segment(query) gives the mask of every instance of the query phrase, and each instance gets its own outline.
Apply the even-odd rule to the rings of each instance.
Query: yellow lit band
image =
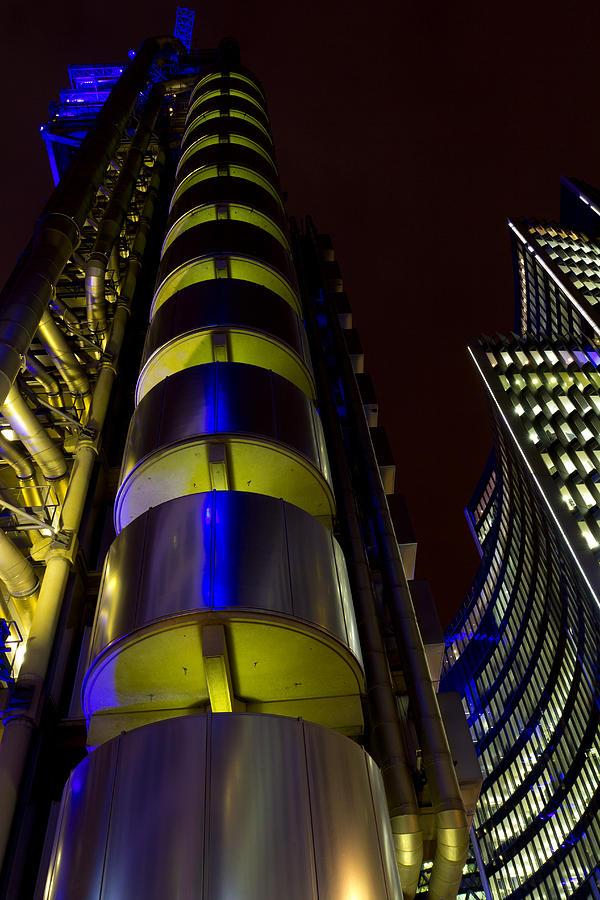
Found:
[[[186,121],[187,122],[195,109],[203,102],[210,99],[233,97],[241,98],[249,102],[264,114],[266,115],[265,111],[259,102],[248,94],[240,90],[234,89],[230,89],[224,94],[219,89],[208,91],[200,95],[192,104],[189,109]]]
[[[193,102],[196,94],[199,89],[206,84],[212,81],[220,79],[227,80],[225,79],[234,78],[248,84],[258,91],[264,100],[264,94],[257,84],[248,77],[242,74],[235,72],[230,73],[218,72],[212,72],[202,78],[195,86],[191,95],[190,102]]]
[[[222,167],[215,165],[200,167],[187,175],[181,182],[174,193],[170,209],[188,189],[201,182],[212,178],[227,177],[218,170]],[[244,179],[258,185],[268,192],[277,202],[283,212],[283,205],[279,194],[270,182],[262,176],[247,167],[234,165],[228,165],[227,175]]]
[[[277,171],[274,161],[268,153],[257,143],[248,138],[231,132],[227,137],[227,144],[232,144],[242,146],[251,149],[265,159],[273,168],[276,173]],[[208,146],[212,146],[221,143],[219,134],[211,134],[202,137],[190,145],[183,154],[177,166],[177,172],[184,163],[193,155],[197,152]]]
[[[180,266],[165,278],[156,291],[151,308],[151,318],[167,299],[190,285],[218,278],[230,278],[250,282],[264,287],[274,292],[292,307],[297,313],[301,314],[301,304],[297,294],[290,282],[279,272],[260,261],[240,256],[220,255],[212,255],[197,258]]]
[[[272,143],[271,137],[266,127],[256,118],[239,110],[233,109],[229,109],[225,114],[220,110],[210,110],[201,114],[187,127],[182,140],[182,146],[188,137],[198,125],[212,119],[240,119],[251,124],[262,132],[269,140]]]
[[[208,221],[213,221],[221,219],[244,222],[261,229],[276,239],[284,249],[291,253],[291,249],[284,233],[274,221],[263,213],[251,207],[239,204],[229,203],[225,204],[209,204],[198,206],[190,210],[180,217],[170,229],[164,241],[161,253],[162,258],[170,245],[182,234],[191,228]]]

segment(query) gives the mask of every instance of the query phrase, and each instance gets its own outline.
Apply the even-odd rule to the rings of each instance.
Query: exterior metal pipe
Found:
[[[25,360],[27,370],[43,388],[47,396],[49,404],[56,408],[62,408],[63,404],[59,386],[56,380],[49,371],[38,359],[27,353]]]
[[[69,168],[59,183],[38,222],[37,230],[28,249],[28,257],[0,305],[0,403],[4,401],[19,371],[23,357],[28,350],[43,314],[50,302],[54,285],[78,243],[80,229],[90,209],[95,195],[140,93],[146,82],[153,62],[159,54],[175,50],[183,52],[182,44],[171,36],[146,39],[137,54],[122,74]]]
[[[11,386],[5,401],[0,408],[0,412],[8,421],[20,440],[31,454],[45,477],[51,480],[63,478],[67,471],[67,464],[60,448],[53,442],[24,399],[16,386]]]
[[[31,564],[5,533],[0,528],[0,578],[6,587],[11,596],[15,598],[29,597],[38,590],[38,579]]]
[[[469,833],[465,809],[431,677],[423,644],[399,551],[357,383],[345,345],[337,316],[328,302],[326,314],[343,368],[345,384],[352,414],[355,434],[361,451],[376,535],[383,557],[385,579],[391,601],[391,614],[404,665],[404,673],[423,754],[425,770],[432,797],[436,822],[437,845],[429,885],[429,900],[450,900],[457,894],[469,845]]]
[[[78,318],[64,302],[60,299],[54,293],[50,302],[50,310],[63,320],[68,325],[78,328],[80,324]]]
[[[79,441],[61,514],[61,530],[73,536],[71,547],[50,550],[27,643],[27,648],[17,683],[17,690],[22,690],[25,695],[31,690],[33,698],[27,707],[18,711],[6,723],[0,747],[0,867],[2,866],[29,748],[40,721],[44,685],[68,578],[75,557],[75,542],[85,504],[116,372],[116,366],[129,314],[129,305],[136,283],[165,157],[161,152],[157,160],[129,263],[124,286],[111,326],[107,346],[110,362],[103,361],[90,406],[89,425],[97,435],[95,439],[83,437]]]
[[[0,458],[4,459],[13,469],[20,480],[26,480],[34,477],[34,469],[31,463],[18,449],[13,442],[6,439],[0,435]]]
[[[99,227],[93,247],[86,261],[85,281],[87,321],[91,332],[103,338],[106,331],[106,311],[105,288],[106,271],[111,253],[119,237],[127,210],[160,107],[163,90],[161,86],[153,89],[132,141],[109,202]]]
[[[395,697],[384,643],[376,607],[376,601],[361,533],[355,499],[339,426],[339,420],[331,392],[318,336],[318,327],[314,310],[310,301],[305,304],[306,321],[319,388],[319,407],[322,411],[330,458],[334,461],[335,493],[346,535],[345,554],[351,576],[353,601],[356,614],[367,684],[367,709],[372,753],[382,772],[395,846],[395,855],[405,900],[413,900],[417,890],[423,855],[423,839],[416,793]]]
[[[90,390],[88,379],[83,369],[70,348],[66,338],[56,323],[48,308],[42,314],[39,325],[39,337],[52,361],[58,370],[69,390],[75,396],[80,395],[84,397],[88,395]]]
[[[31,623],[35,608],[36,595],[39,585],[37,577],[31,564],[19,549],[5,533],[0,528],[0,577],[12,599],[9,605],[17,615],[20,627],[27,628]]]
[[[12,441],[7,440],[0,435],[0,458],[5,460],[11,467],[17,476],[22,493],[23,501],[30,506],[43,506],[42,497],[36,480],[34,468],[30,461],[15,445]]]

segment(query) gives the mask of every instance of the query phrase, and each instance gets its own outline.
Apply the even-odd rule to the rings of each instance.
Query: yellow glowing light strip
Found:
[[[224,204],[207,204],[198,206],[188,211],[179,218],[169,230],[165,238],[161,252],[161,258],[169,246],[182,234],[191,228],[208,221],[220,220],[219,210],[224,210],[223,220],[241,221],[261,229],[276,239],[286,251],[291,253],[291,249],[284,233],[274,221],[263,213],[251,207],[242,204],[232,203]]]
[[[221,277],[247,281],[264,287],[274,292],[292,307],[297,313],[301,313],[301,304],[295,289],[281,273],[260,261],[247,257],[220,254],[201,257],[186,262],[169,274],[158,287],[153,300],[150,315],[151,320],[159,308],[173,295],[188,286]]]
[[[247,101],[265,115],[267,115],[262,105],[255,99],[239,89],[232,88],[227,90],[226,94],[218,90],[211,90],[202,94],[193,102],[189,108],[186,120],[187,123],[194,109],[207,100],[221,98],[236,97]]]
[[[277,171],[275,164],[272,158],[259,144],[244,136],[229,132],[227,141],[222,144],[231,144],[243,146],[253,150],[264,158],[273,168],[276,173]],[[217,145],[221,143],[218,133],[211,135],[206,135],[191,144],[186,150],[180,159],[177,167],[176,174],[177,175],[181,166],[196,152],[207,146]]]
[[[196,184],[209,179],[227,176],[219,174],[219,166],[215,165],[200,167],[187,175],[178,186],[174,194],[170,206],[170,210],[177,200],[189,189]],[[228,165],[228,176],[233,177],[238,177],[257,184],[269,193],[277,202],[283,211],[283,203],[277,191],[270,182],[261,175],[246,167],[234,165]]]
[[[552,271],[533,247],[510,220],[508,220],[509,227],[512,229],[536,260],[552,279],[559,288],[569,299],[583,317],[592,327],[595,333],[598,333],[599,327],[576,299]]]
[[[271,137],[266,127],[256,119],[250,115],[234,109],[229,109],[226,115],[222,115],[221,110],[211,110],[201,114],[187,127],[184,133],[181,144],[185,142],[189,134],[200,124],[211,119],[218,118],[222,120],[233,119],[240,119],[250,123],[264,134],[268,139],[271,144],[272,142]]]
[[[257,84],[245,75],[235,72],[228,73],[220,72],[214,72],[205,76],[195,85],[190,98],[190,102],[192,102],[197,91],[204,85],[213,80],[234,78],[244,82],[251,86],[265,99],[262,91]]]
[[[551,503],[543,489],[523,449],[502,409],[473,352],[469,346],[468,350],[492,399],[500,414],[513,440],[549,511],[566,544],[576,566],[589,589],[592,596],[600,609],[600,601],[573,548],[567,536],[554,511]]]

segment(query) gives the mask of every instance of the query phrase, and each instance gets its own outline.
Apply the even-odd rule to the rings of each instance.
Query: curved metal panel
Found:
[[[235,491],[214,491],[175,499],[153,508],[127,526],[114,541],[107,558],[89,656],[92,660],[112,642],[150,622],[193,610],[268,610],[302,619],[325,630],[348,647],[359,660],[360,651],[352,608],[345,602],[349,587],[345,562],[334,537],[322,524],[302,510],[272,497]]]
[[[159,284],[154,296],[150,313],[152,319],[163,303],[177,292],[191,285],[222,278],[237,280],[250,284],[262,286],[274,292],[287,302],[296,312],[301,313],[301,302],[298,295],[295,279],[291,281],[287,279],[277,270],[263,262],[245,257],[221,253],[217,254],[198,256],[169,275]]]
[[[312,516],[284,502],[257,494],[217,491],[173,500],[153,508],[127,526],[113,542],[106,562],[90,647],[91,665],[84,686],[84,708],[88,718],[99,710],[130,707],[144,703],[150,695],[156,708],[207,700],[199,627],[216,621],[226,626],[235,695],[240,699],[264,702],[326,696],[357,696],[362,679],[361,658],[353,610],[344,600],[350,588],[344,559],[332,534]],[[162,654],[168,643],[173,663],[158,662],[158,646]],[[142,641],[146,642],[143,674],[136,667]],[[271,623],[267,628],[256,628],[257,623]]]
[[[229,488],[284,498],[318,517],[331,515],[333,506],[328,465],[321,423],[313,404],[295,385],[272,372],[250,365],[230,362],[197,366],[177,372],[154,387],[138,404],[130,424],[115,506],[115,522],[117,531],[148,508],[178,496],[205,491],[213,487],[208,444],[226,443],[228,451],[222,461],[226,469]]]
[[[216,122],[214,129],[204,135],[197,137],[180,156],[176,171],[176,177],[182,165],[200,149],[204,147],[221,143],[248,147],[265,159],[272,168],[277,171],[272,147],[268,147],[268,142],[254,140],[247,135],[243,134],[241,129],[234,131],[226,131],[217,127]]]
[[[181,182],[189,173],[203,166],[216,165],[220,166],[237,165],[247,167],[259,173],[276,187],[278,187],[278,179],[276,171],[266,158],[251,148],[232,143],[220,143],[206,146],[199,146],[198,150],[181,163],[177,175],[177,185]]]
[[[218,121],[224,127],[228,127],[232,131],[236,123],[241,120],[248,122],[272,144],[272,139],[269,130],[259,119],[252,116],[246,111],[233,108],[226,109],[212,109],[199,114],[197,118],[191,120],[184,133],[181,144],[182,148],[186,148],[203,130],[205,125],[208,121],[213,125]]]
[[[256,85],[252,83],[249,79],[241,77],[235,73],[221,73],[217,78],[213,78],[195,86],[190,98],[190,108],[192,108],[198,98],[216,90],[226,94],[233,90],[238,90],[254,98],[266,112],[266,102],[263,94]]]
[[[159,266],[158,280],[162,281],[174,270],[196,258],[200,247],[205,254],[226,254],[246,256],[261,260],[281,272],[289,282],[295,283],[295,271],[290,254],[277,239],[261,229],[245,222],[224,219],[204,222],[186,231],[173,241],[165,251]]]
[[[176,200],[171,209],[169,217],[168,225],[172,224],[182,215],[194,207],[210,203],[224,203],[237,202],[251,206],[263,212],[276,221],[287,234],[287,225],[281,203],[275,196],[260,185],[246,179],[230,175],[211,178],[193,184]]]
[[[172,296],[155,314],[146,337],[141,371],[136,390],[136,403],[163,378],[181,369],[214,361],[213,333],[227,334],[227,354],[230,361],[254,364],[272,370],[291,381],[310,397],[314,398],[314,388],[309,355],[304,328],[297,314],[281,297],[261,286],[230,279],[220,279],[192,285]]]
[[[268,116],[262,99],[257,99],[256,93],[250,87],[245,85],[241,82],[230,83],[217,85],[218,86],[209,85],[192,100],[190,102],[187,119],[193,114],[194,110],[208,107],[212,105],[210,101],[218,100],[222,100],[226,97],[230,97],[233,100],[241,99],[255,107],[265,118],[268,122]]]
[[[265,101],[265,95],[260,82],[254,74],[244,67],[238,64],[234,65],[228,62],[227,65],[216,69],[203,76],[195,85],[191,94],[190,103],[195,97],[202,90],[212,83],[219,83],[222,78],[232,77],[254,89],[259,97]]]
[[[191,123],[194,119],[209,111],[217,110],[221,114],[227,115],[229,110],[236,110],[245,115],[251,116],[263,124],[265,128],[269,128],[269,118],[265,111],[250,100],[245,98],[227,94],[222,94],[210,97],[207,97],[191,110],[187,124]]]
[[[238,134],[248,138],[262,147],[268,155],[274,158],[274,149],[270,135],[259,124],[241,117],[227,116],[216,116],[211,118],[196,120],[193,128],[188,128],[181,144],[182,155],[186,153],[195,142],[210,134],[217,133],[226,139],[229,134]]]
[[[389,821],[372,798],[381,794],[381,776],[363,749],[342,735],[310,723],[282,717],[232,713],[179,718],[140,728],[102,746],[78,766],[64,791],[60,825],[53,848],[45,900],[105,900],[129,897],[163,900],[167,897],[260,900],[401,900],[402,893],[395,865],[384,849],[391,840]],[[78,809],[108,806],[111,814],[95,820],[77,818]]]
[[[208,223],[226,220],[240,224],[249,225],[264,232],[276,240],[284,250],[291,254],[291,249],[287,229],[259,209],[249,204],[245,204],[238,200],[228,202],[222,201],[206,203],[191,207],[176,220],[171,219],[168,225],[160,254],[164,256],[169,247],[175,243],[186,232]]]

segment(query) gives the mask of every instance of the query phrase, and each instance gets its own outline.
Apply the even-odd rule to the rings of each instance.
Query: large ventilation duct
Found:
[[[39,422],[34,413],[21,395],[17,387],[13,385],[0,409],[0,413],[4,416],[19,439],[29,451],[45,477],[50,480],[55,480],[63,478],[67,471],[67,463],[60,448],[52,441],[46,430]]]

